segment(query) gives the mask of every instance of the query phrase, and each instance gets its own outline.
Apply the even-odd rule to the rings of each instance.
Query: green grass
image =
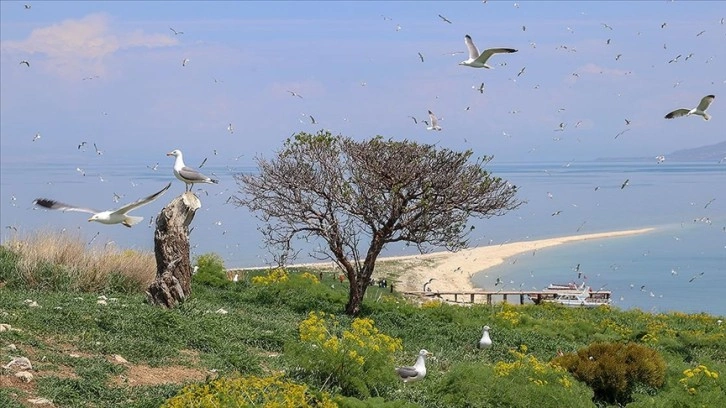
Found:
[[[146,304],[143,294],[30,290],[16,285],[0,289],[0,322],[19,330],[0,332],[0,365],[6,364],[14,356],[27,356],[34,364],[35,381],[23,385],[1,370],[0,406],[16,406],[31,397],[46,397],[60,407],[156,407],[182,390],[185,383],[202,382],[207,378],[247,375],[267,376],[284,370],[290,379],[342,398],[337,389],[326,389],[316,376],[303,373],[285,345],[298,341],[298,326],[312,310],[334,314],[342,325],[349,325],[352,319],[342,314],[347,298],[347,285],[331,279],[329,274],[316,285],[292,270],[289,281],[265,285],[251,284],[251,277],[265,272],[251,270],[240,283],[227,285],[192,283],[192,297],[174,311]],[[427,362],[428,374],[423,381],[406,385],[396,382],[370,392],[376,398],[363,402],[353,398],[337,400],[343,406],[410,406],[435,407],[494,406],[491,398],[509,398],[501,406],[567,406],[566,397],[552,372],[547,385],[537,386],[522,373],[487,383],[482,373],[492,374],[498,364],[518,361],[513,351],[526,347],[526,355],[546,364],[561,351],[569,354],[596,342],[635,342],[652,348],[662,355],[667,365],[666,382],[663,388],[636,387],[631,406],[672,406],[667,401],[678,401],[678,406],[726,406],[726,325],[717,325],[717,316],[678,313],[652,314],[636,310],[622,311],[614,308],[572,309],[550,305],[540,306],[480,305],[465,307],[436,304],[417,305],[374,286],[367,293],[362,316],[371,318],[381,332],[402,340],[403,350],[395,355],[397,365],[410,365],[421,347],[431,351],[435,357]],[[684,370],[704,365],[721,376],[694,384],[695,394],[690,394],[681,381]],[[490,325],[494,346],[486,351],[475,348],[484,324]],[[482,387],[473,406],[458,401],[455,392],[476,390],[477,384]],[[12,275],[13,260],[8,256],[0,257],[0,276]],[[506,384],[515,384],[519,392],[498,392]],[[577,383],[577,398],[581,399],[589,388]],[[464,384],[455,373],[473,373]],[[108,296],[107,305],[96,304],[98,295]],[[31,308],[24,302],[27,298],[38,302],[39,308]],[[121,355],[129,364],[113,362],[113,355]],[[139,369],[153,374],[150,379],[139,375]],[[17,347],[16,352],[4,348],[11,343]],[[228,314],[215,313],[222,307]]]

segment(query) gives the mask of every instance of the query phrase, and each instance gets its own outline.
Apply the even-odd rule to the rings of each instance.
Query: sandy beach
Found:
[[[537,251],[546,248],[579,241],[613,238],[646,233],[655,229],[653,228],[638,229],[617,231],[569,236],[471,248],[455,252],[438,252],[420,255],[380,258],[375,270],[385,273],[393,273],[400,277],[394,284],[398,291],[421,291],[424,283],[431,278],[435,279],[430,286],[432,290],[441,292],[452,291],[469,291],[476,290],[470,278],[475,274],[502,263],[508,258],[519,254]],[[479,289],[490,289],[494,287],[495,276],[488,287]]]

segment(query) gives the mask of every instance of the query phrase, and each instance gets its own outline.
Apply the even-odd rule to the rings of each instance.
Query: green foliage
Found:
[[[322,313],[310,312],[307,319],[303,320],[299,326],[300,340],[292,342],[286,347],[286,351],[305,373],[322,382],[322,386],[340,390],[345,395],[369,397],[372,389],[383,387],[396,380],[393,369],[393,354],[401,349],[401,340],[389,336],[380,332],[370,318],[357,318],[352,321],[349,329],[343,329],[341,323],[335,316]]]
[[[229,286],[232,282],[227,278],[226,271],[223,260],[217,253],[209,253],[198,256],[195,263],[198,267],[197,273],[193,276],[192,281],[194,283],[220,288]]]
[[[221,378],[205,384],[193,384],[186,387],[176,396],[167,401],[161,408],[195,408],[240,407],[321,408],[335,408],[336,404],[331,399],[328,394],[311,391],[307,386],[284,380],[280,375],[266,377],[249,376],[234,378]]]
[[[595,391],[595,399],[609,403],[625,403],[629,401],[636,386],[641,385],[656,388],[664,386],[666,365],[662,356],[656,351],[648,347],[634,343],[623,344],[619,343],[595,343],[589,346],[579,350],[574,354],[568,354],[557,358],[554,362],[571,372],[575,378],[586,383]]]
[[[17,276],[17,265],[20,259],[19,255],[5,246],[0,246],[0,282],[12,283]]]
[[[368,398],[363,400],[353,397],[345,397],[339,396],[334,399],[339,408],[416,408],[421,406],[405,401],[397,400],[391,401],[387,401],[380,397]]]
[[[565,407],[583,407],[594,406],[591,400],[592,392],[588,387],[574,380],[569,373],[560,367],[539,361],[536,357],[513,351],[515,358],[514,362],[498,362],[494,365],[479,363],[459,363],[454,365],[439,384],[437,391],[446,407],[529,407],[533,406],[558,408]]]

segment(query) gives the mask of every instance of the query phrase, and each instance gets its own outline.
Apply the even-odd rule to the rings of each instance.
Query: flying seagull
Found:
[[[697,107],[692,109],[684,108],[678,109],[671,112],[664,116],[667,119],[671,119],[684,116],[689,116],[695,114],[703,117],[707,121],[711,119],[711,116],[705,112],[711,104],[716,97],[713,95],[708,95],[703,97]]]
[[[452,24],[452,22],[442,15],[440,14],[438,14],[438,17],[442,19],[443,21],[447,23]]]
[[[418,52],[418,55],[422,63],[423,61],[424,63],[424,57],[421,52]]]
[[[489,334],[490,327],[486,324],[483,328],[483,332],[482,336],[477,345],[479,349],[482,349],[491,347],[492,343],[492,341]]]
[[[153,201],[166,192],[172,186],[170,181],[163,189],[147,197],[128,204],[115,210],[100,211],[93,209],[65,204],[51,199],[39,198],[34,201],[34,204],[49,209],[67,211],[83,212],[92,214],[88,221],[95,221],[104,224],[122,224],[127,227],[131,227],[143,220],[143,217],[131,216],[127,215],[127,213],[138,207],[145,205]]]
[[[516,49],[508,48],[498,48],[486,49],[480,54],[477,48],[474,44],[471,37],[469,35],[465,35],[465,43],[468,49],[469,57],[466,61],[461,61],[459,65],[463,65],[475,68],[484,68],[491,69],[492,67],[486,64],[487,61],[492,55],[500,53],[513,53],[518,51]]]
[[[431,356],[433,354],[422,348],[420,351],[416,361],[414,365],[410,366],[396,367],[395,370],[398,375],[403,381],[404,383],[416,381],[423,379],[425,376],[427,371],[425,365],[425,360],[427,356]]]
[[[174,33],[174,35],[184,34],[184,32],[182,31],[178,31],[171,27],[168,28]]]
[[[474,89],[475,89],[481,93],[479,94],[483,94],[484,90],[484,88],[485,84],[482,82],[479,87],[473,86],[471,87]]]
[[[428,112],[430,120],[430,126],[427,127],[427,130],[434,130],[441,131],[442,129],[438,124],[438,120],[431,110],[428,111]]]
[[[622,184],[620,188],[623,189],[629,184],[629,179],[626,179]]]
[[[19,64],[24,64],[28,67],[30,67],[30,65],[29,61],[25,60],[21,60]]]
[[[198,183],[217,184],[220,180],[212,179],[193,169],[184,165],[182,152],[177,149],[167,153],[167,156],[173,156],[176,158],[174,163],[173,172],[175,176],[186,184],[185,191],[191,191],[193,184]]]

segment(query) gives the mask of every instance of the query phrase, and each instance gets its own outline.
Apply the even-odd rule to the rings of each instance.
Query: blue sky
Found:
[[[255,155],[270,157],[293,132],[327,130],[361,139],[376,135],[432,143],[455,149],[472,148],[477,155],[494,155],[498,161],[573,161],[608,156],[653,156],[679,149],[712,144],[725,140],[726,102],[722,100],[726,83],[726,2],[529,2],[525,1],[407,2],[31,2],[1,1],[0,6],[1,39],[0,70],[0,156],[2,162],[44,160],[57,156],[71,161],[91,152],[77,150],[79,142],[97,143],[107,161],[133,164],[158,162],[172,167],[165,153],[178,147],[192,163],[210,155],[210,164],[222,165],[236,157],[250,166]],[[492,71],[457,65],[465,57],[463,35],[470,34],[479,48],[512,47],[520,51],[491,58]],[[696,116],[667,121],[662,117],[674,108],[693,107],[706,94],[716,94],[709,123]],[[427,131],[422,123],[430,109],[442,118],[442,132]],[[475,90],[483,82],[484,94]]]

